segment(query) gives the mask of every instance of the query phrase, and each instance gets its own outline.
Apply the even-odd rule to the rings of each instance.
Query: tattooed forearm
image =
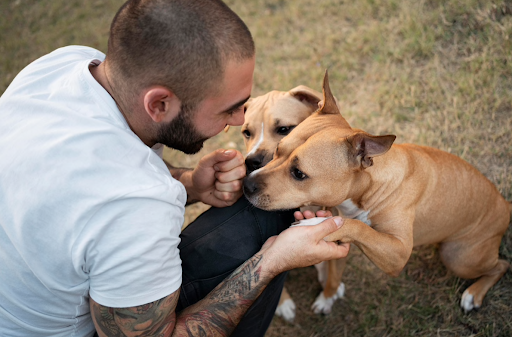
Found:
[[[175,321],[175,315],[174,310],[176,306],[179,295],[179,291],[160,300],[136,307],[124,308],[111,308],[102,306],[91,300],[91,314],[96,324],[100,336],[131,336],[135,335],[140,336],[169,336],[174,327]]]
[[[187,308],[176,317],[175,310],[179,295],[178,291],[160,300],[145,305],[128,308],[111,308],[102,306],[91,299],[91,314],[100,337],[149,336],[205,336],[227,336],[231,334],[247,310],[272,279],[274,275],[264,272],[263,261],[265,257],[261,254],[257,254],[242,265],[220,284],[206,297],[194,305]]]
[[[187,336],[228,336],[234,329],[247,310],[271,280],[272,276],[262,276],[262,265],[263,256],[258,254],[241,266],[229,277],[220,284],[202,301],[193,306],[188,308],[183,312],[178,315],[177,326],[176,332],[182,329],[183,324]]]
[[[232,273],[228,279],[221,283],[217,289],[210,294],[212,301],[237,301],[241,296],[246,297],[249,299],[255,299],[259,294],[260,280],[261,269],[260,264],[262,260],[262,255],[256,255],[251,259],[249,260]],[[254,298],[250,298],[254,291],[258,292],[258,293]],[[267,285],[264,283],[263,287]]]

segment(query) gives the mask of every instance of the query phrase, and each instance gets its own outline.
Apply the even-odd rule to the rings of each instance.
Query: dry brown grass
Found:
[[[376,134],[391,133],[398,135],[397,142],[410,142],[437,147],[462,157],[483,172],[508,200],[512,200],[512,40],[512,5],[509,1],[443,0],[362,0],[358,1],[316,0],[287,1],[283,0],[227,0],[228,4],[246,21],[254,36],[257,47],[257,59],[253,95],[257,96],[273,89],[284,90],[303,84],[319,90],[324,70],[329,68],[332,89],[342,106],[342,112],[352,125]],[[458,307],[460,295],[470,282],[449,275],[441,264],[435,247],[423,247],[414,251],[409,263],[399,278],[390,278],[378,270],[354,246],[344,278],[347,289],[346,297],[335,304],[331,316],[313,315],[309,307],[320,290],[314,267],[291,271],[287,286],[297,305],[297,319],[293,325],[276,318],[268,332],[267,337],[291,336],[512,336],[512,274],[510,270],[489,293],[481,310],[465,315]],[[83,44],[105,50],[109,22],[121,1],[3,0],[0,4],[0,93],[24,65],[45,53],[66,44]],[[193,166],[201,155],[219,147],[233,147],[244,151],[239,128],[231,128],[227,134],[223,133],[207,142],[204,150],[199,155],[188,157],[167,149],[165,156],[176,165]],[[512,262],[512,230],[508,230],[503,240],[500,255]],[[188,222],[207,206],[195,205],[187,210]]]

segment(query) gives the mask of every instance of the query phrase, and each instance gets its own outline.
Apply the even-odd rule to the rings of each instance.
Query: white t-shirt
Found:
[[[33,62],[18,75],[0,99],[0,336],[92,336],[94,329],[89,308],[89,296],[102,305],[113,307],[131,307],[155,301],[176,291],[181,283],[181,262],[178,249],[180,231],[183,221],[186,192],[182,184],[172,178],[162,160],[133,133],[111,97],[92,76],[88,68],[91,62],[100,63],[106,55],[89,47],[72,46],[59,49]]]

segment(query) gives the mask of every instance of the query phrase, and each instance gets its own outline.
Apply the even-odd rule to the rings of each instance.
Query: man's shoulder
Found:
[[[32,63],[35,64],[46,62],[70,62],[74,61],[83,60],[97,59],[102,60],[105,58],[105,54],[100,51],[90,47],[84,46],[74,45],[59,48],[41,57]]]

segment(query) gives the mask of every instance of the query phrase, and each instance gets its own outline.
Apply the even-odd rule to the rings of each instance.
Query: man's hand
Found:
[[[306,226],[292,227],[282,232],[280,235],[269,238],[262,248],[261,253],[271,260],[277,273],[291,269],[313,265],[323,261],[346,257],[349,251],[350,244],[346,243],[338,245],[336,243],[324,241],[325,237],[339,229],[343,224],[343,219],[339,217],[334,217],[328,219],[317,225],[311,226]],[[295,218],[300,221],[303,216],[309,218],[314,216],[312,212],[308,211],[303,215],[296,211]],[[319,211],[316,215],[323,216],[330,216],[330,212],[326,211]]]
[[[189,201],[200,201],[206,204],[216,207],[224,207],[229,206],[236,202],[242,194],[242,181],[246,174],[246,170],[243,157],[239,151],[219,149],[203,157],[193,171],[184,173],[180,180],[185,185],[189,197]]]

